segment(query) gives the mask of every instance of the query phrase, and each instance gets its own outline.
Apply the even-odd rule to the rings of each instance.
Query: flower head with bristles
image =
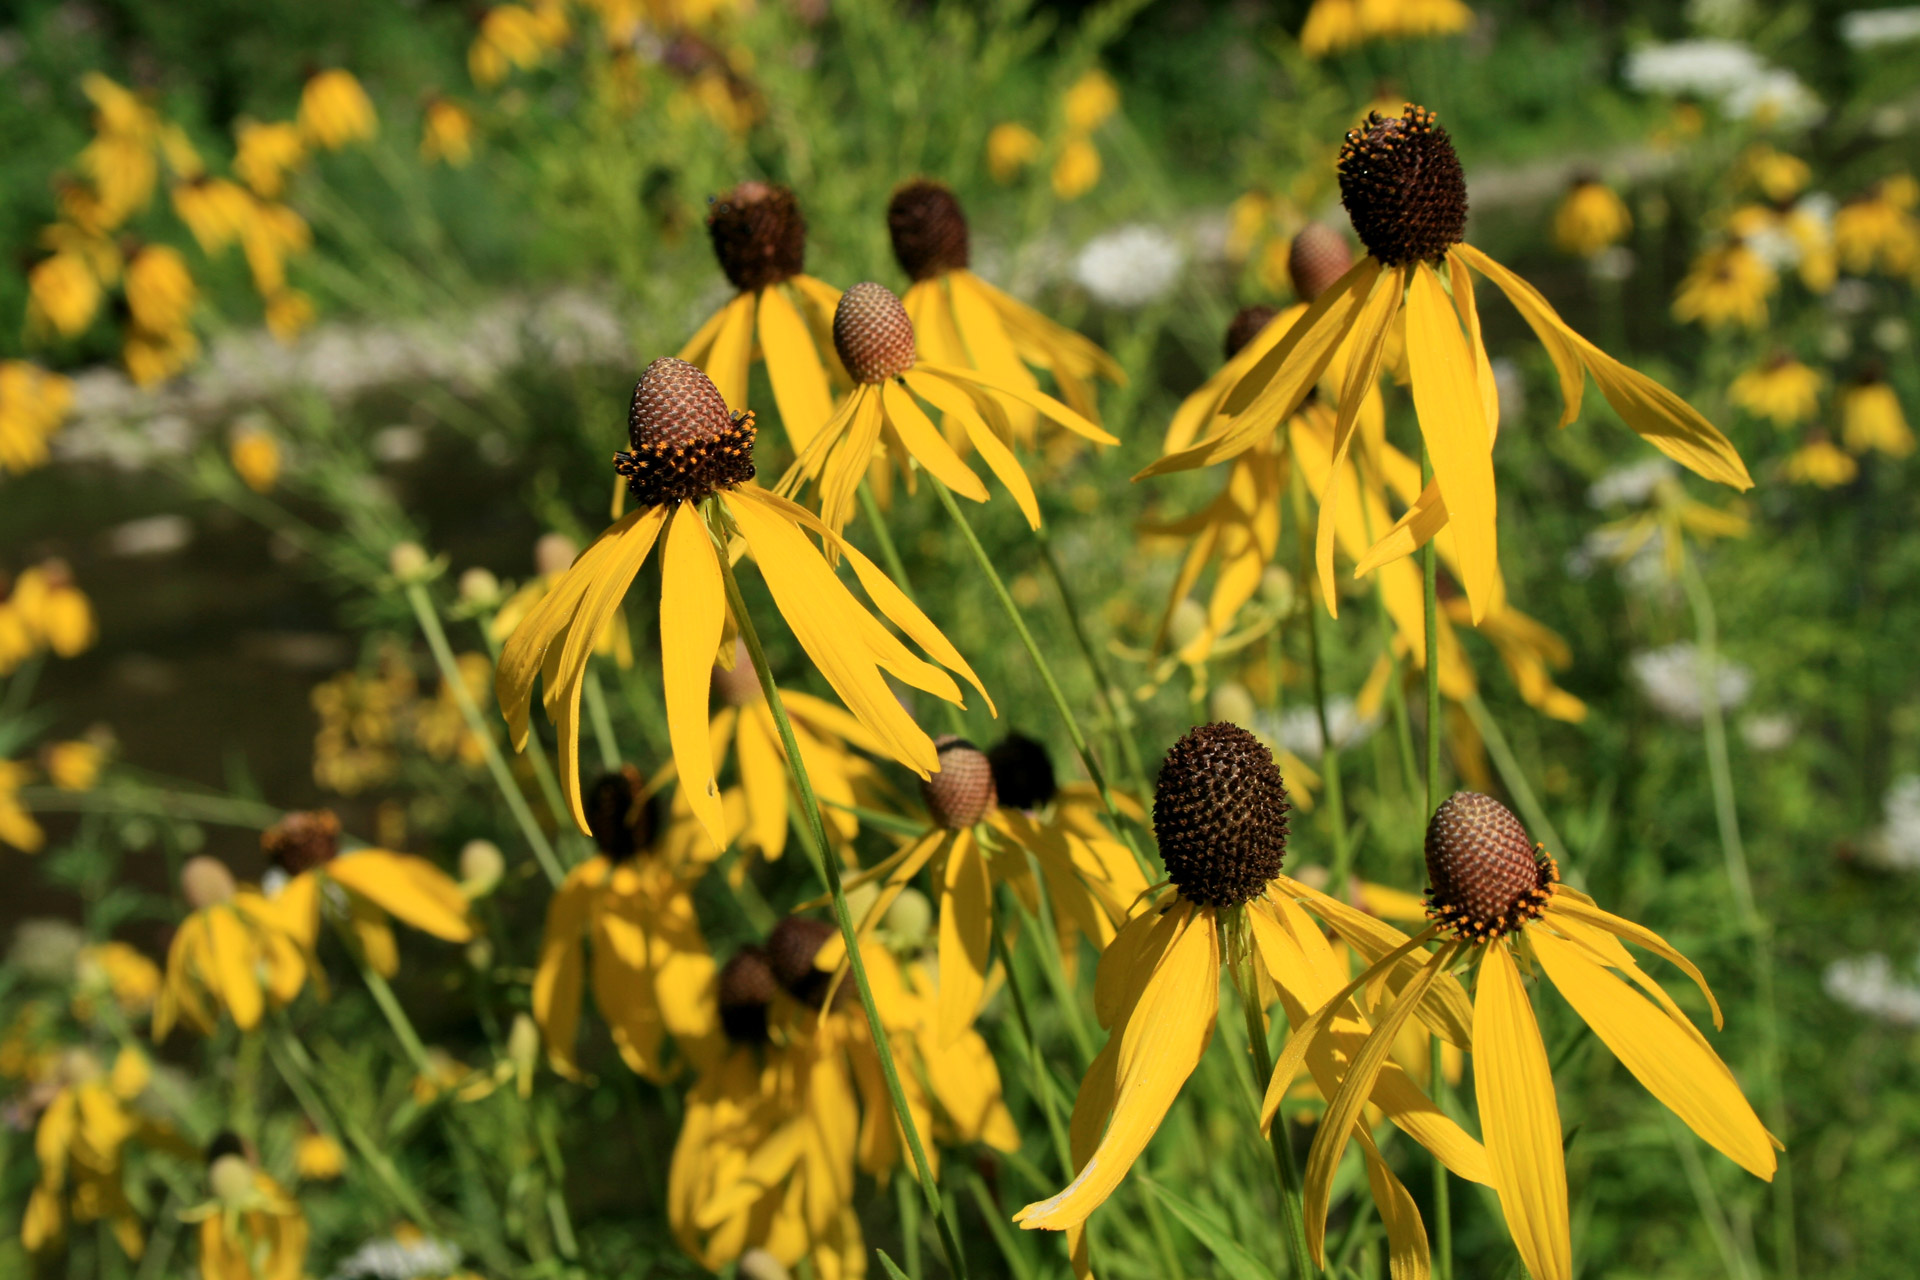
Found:
[[[791,189],[751,179],[714,199],[706,222],[716,256],[729,281],[742,292],[754,292],[797,276],[804,270],[806,224]]]
[[[914,327],[898,297],[880,283],[864,282],[851,286],[842,297],[833,319],[833,341],[845,367],[856,382],[872,385],[885,382],[912,369],[916,361]]]
[[[1286,851],[1289,803],[1284,783],[1269,749],[1247,730],[1231,724],[1217,723],[1193,728],[1174,745],[1163,762],[1156,781],[1153,815],[1154,832],[1169,876],[1182,897],[1194,903],[1221,907],[1238,906],[1260,895],[1280,872]]]
[[[1464,238],[1468,204],[1463,170],[1449,136],[1431,110],[1408,103],[1397,118],[1371,111],[1361,127],[1348,132],[1338,160],[1341,195],[1357,234],[1373,256],[1389,266],[1417,261],[1438,262]]]
[[[629,492],[641,506],[673,505],[683,501],[697,501],[713,492],[751,480],[755,475],[752,456],[756,433],[752,412],[732,414],[711,380],[697,366],[670,356],[652,361],[636,385],[630,404],[628,428],[631,450],[614,454],[615,472],[627,477]]]
[[[1426,902],[1429,916],[1460,937],[1477,942],[1498,940],[1527,920],[1539,919],[1558,879],[1557,864],[1542,846],[1532,843],[1519,819],[1504,805],[1488,796],[1464,791],[1455,793],[1438,807],[1428,825],[1424,843],[1429,886]]]

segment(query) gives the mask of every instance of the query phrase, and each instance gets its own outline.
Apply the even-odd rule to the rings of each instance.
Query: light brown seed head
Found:
[[[1336,229],[1316,220],[1307,224],[1294,236],[1290,246],[1288,264],[1290,277],[1301,300],[1310,303],[1337,281],[1352,267],[1354,259],[1349,240]]]
[[[912,369],[916,360],[914,327],[898,297],[883,285],[865,281],[849,288],[840,300],[834,316],[833,331],[835,346],[844,366],[857,383],[878,384]]]
[[[1499,801],[1478,793],[1456,792],[1439,806],[1429,823],[1424,841],[1428,878],[1427,909],[1430,917],[1451,927],[1456,934],[1477,942],[1495,939],[1539,916],[1558,879],[1557,866],[1541,847],[1532,843],[1519,819]]]
[[[954,829],[969,827],[982,820],[998,804],[994,771],[987,755],[970,742],[954,735],[943,735],[934,741],[939,760],[939,769],[921,783],[922,797],[934,822],[943,827]]]
[[[231,900],[236,890],[235,878],[225,863],[209,855],[198,855],[187,860],[182,866],[180,874],[181,893],[192,909],[197,911]]]
[[[708,376],[696,366],[671,356],[653,360],[635,387],[629,410],[629,451],[615,454],[614,470],[628,478],[629,492],[642,507],[694,501],[753,478],[754,417],[750,412],[733,414]]]

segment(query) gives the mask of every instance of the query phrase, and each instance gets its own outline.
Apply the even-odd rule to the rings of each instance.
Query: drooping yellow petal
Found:
[[[731,412],[741,412],[748,408],[748,371],[753,348],[757,297],[754,293],[741,293],[728,303],[722,313],[724,317],[702,367],[721,394]]]
[[[1429,1243],[1418,1209],[1410,1194],[1388,1166],[1363,1123],[1353,1131],[1363,1151],[1371,1191],[1387,1235],[1390,1280],[1426,1280],[1431,1271]]]
[[[1031,390],[1005,382],[982,371],[922,360],[915,367],[929,374],[963,385],[977,385],[1003,398],[1010,399],[1030,407],[1067,429],[1095,443],[1111,445],[1119,443],[1118,439],[1062,402],[1036,390]]]
[[[1378,376],[1386,339],[1401,304],[1406,272],[1402,267],[1382,271],[1374,280],[1372,291],[1357,313],[1352,326],[1352,353],[1341,389],[1338,415],[1335,423],[1331,474],[1319,497],[1319,508],[1315,544],[1315,560],[1324,603],[1332,616],[1338,617],[1337,585],[1333,574],[1333,552],[1341,504],[1343,465],[1350,451],[1360,408]]]
[[[1107,1130],[1070,1185],[1052,1198],[1026,1206],[1014,1217],[1024,1228],[1062,1229],[1078,1225],[1113,1192],[1158,1127],[1210,1040],[1217,1010],[1219,958],[1213,911],[1182,902],[1172,910],[1179,931],[1149,976],[1139,999],[1116,1036],[1121,1044],[1114,1060],[1114,1100]]]
[[[881,386],[880,399],[885,408],[887,421],[899,435],[911,455],[929,472],[955,492],[976,502],[986,502],[989,494],[978,477],[953,450],[905,388],[891,380]]]
[[[1408,940],[1407,936],[1386,921],[1283,875],[1279,888],[1310,905],[1315,914],[1371,964],[1378,961]],[[1444,1040],[1462,1050],[1472,1048],[1472,1005],[1458,980],[1447,974],[1437,978],[1417,1013],[1424,1024]],[[1404,957],[1389,972],[1389,986],[1395,989],[1409,979],[1420,962],[1417,956]]]
[[[991,889],[984,853],[970,829],[956,832],[942,876],[939,918],[939,1044],[949,1046],[970,1028],[985,990],[992,938]]]
[[[1489,436],[1473,360],[1455,312],[1431,266],[1422,263],[1412,272],[1407,295],[1407,354],[1416,411],[1455,535],[1464,586],[1477,624],[1491,603],[1498,571],[1497,504]]]
[[[772,718],[759,704],[746,709],[739,720],[736,760],[741,786],[747,802],[748,825],[741,844],[758,850],[765,859],[778,859],[784,851],[788,828],[788,784],[784,757],[777,738],[767,730],[766,721]],[[783,693],[783,698],[791,699],[792,695]]]
[[[682,791],[699,821],[716,844],[725,847],[727,837],[707,728],[711,674],[726,615],[725,589],[717,556],[704,521],[693,503],[681,503],[673,518],[663,553],[660,619],[663,688],[669,734]]]
[[[1503,942],[1487,945],[1479,971],[1474,1010],[1474,1080],[1484,1142],[1496,1173],[1495,1188],[1515,1246],[1534,1280],[1572,1280],[1569,1216],[1560,1120],[1548,1058],[1519,971]]]
[[[366,849],[339,856],[326,865],[327,876],[355,894],[360,895],[411,926],[450,942],[462,943],[471,940],[474,932],[468,914],[468,900],[450,876],[421,858],[374,849]]]
[[[833,405],[827,375],[805,322],[779,283],[762,289],[758,301],[758,330],[762,352],[780,416],[792,448],[798,454],[831,416]]]
[[[965,269],[946,273],[945,279],[954,318],[969,358],[965,361],[999,382],[1037,392],[1040,385],[1016,351],[1015,346],[981,281]],[[1036,411],[1026,405],[1015,405],[1009,414],[1014,439],[1030,444]]]
[[[1533,951],[1551,981],[1577,1013],[1642,1084],[1704,1140],[1756,1176],[1771,1181],[1777,1162],[1767,1132],[1731,1075],[1713,1054],[1675,1025],[1671,1018],[1569,943],[1542,930],[1530,929],[1527,935]]]
[[[250,1030],[257,1025],[263,1010],[263,995],[254,969],[255,953],[248,931],[237,914],[225,906],[210,908],[205,915],[207,929],[205,958],[213,971],[207,975],[209,987],[215,990],[241,1030]]]
[[[716,337],[727,321],[731,299],[728,306],[723,306],[705,321],[677,354],[677,358],[704,368]]]
[[[592,898],[605,879],[608,867],[605,857],[596,857],[574,868],[550,900],[532,990],[532,1014],[541,1029],[549,1060],[558,1072],[573,1079],[579,1075],[574,1055],[583,993],[584,972],[582,950]]]
[[[1601,909],[1589,899],[1564,885],[1557,885],[1549,906],[1549,913],[1563,913],[1581,922],[1595,926],[1654,953],[1678,967],[1692,979],[1708,1002],[1716,1029],[1724,1025],[1723,1013],[1699,969],[1661,936],[1634,922]]]

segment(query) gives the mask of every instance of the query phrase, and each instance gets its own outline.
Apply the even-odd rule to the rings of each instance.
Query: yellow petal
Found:
[[[939,928],[939,1044],[952,1045],[971,1025],[984,993],[992,939],[991,887],[983,851],[969,829],[956,832],[942,876]]]
[[[1720,1028],[1724,1023],[1722,1012],[1700,970],[1661,936],[1634,922],[1605,911],[1565,885],[1558,885],[1549,904],[1549,914],[1565,914],[1581,922],[1595,926],[1654,953],[1676,965],[1691,978],[1709,1003],[1715,1027]]]
[[[727,321],[730,307],[724,306],[706,320],[677,354],[677,358],[704,368],[716,337]]]
[[[767,729],[772,713],[762,704],[755,704],[740,718],[736,760],[740,782],[747,803],[748,825],[742,836],[742,845],[758,850],[766,859],[777,859],[783,854],[788,830],[788,784],[784,755],[775,734]],[[817,774],[814,779],[817,788],[821,783]],[[791,699],[792,695],[783,693],[783,699]],[[808,760],[810,774],[816,773]]]
[[[1405,1187],[1391,1171],[1365,1127],[1361,1125],[1354,1131],[1364,1155],[1371,1191],[1388,1238],[1390,1280],[1425,1280],[1430,1274],[1430,1253],[1427,1237],[1417,1206]]]
[[[474,934],[467,913],[468,901],[456,882],[438,868],[420,858],[370,848],[342,855],[327,864],[326,875],[352,892],[368,899],[390,914],[416,928],[451,942],[467,942]]]
[[[740,412],[748,409],[748,371],[753,345],[757,296],[751,293],[740,293],[722,311],[723,319],[702,367],[721,394],[730,410]]]
[[[1474,363],[1455,312],[1431,266],[1421,263],[1412,274],[1407,295],[1408,353],[1415,407],[1441,491],[1445,496],[1461,565],[1463,585],[1478,624],[1491,602],[1499,565],[1496,525],[1497,499],[1485,413],[1476,381]]]
[[[1407,940],[1407,935],[1378,918],[1290,878],[1282,877],[1281,886],[1290,895],[1308,903],[1315,914],[1370,963],[1376,962]],[[1449,974],[1437,979],[1417,1014],[1430,1030],[1457,1048],[1471,1049],[1472,1006],[1459,982]],[[1417,957],[1403,958],[1390,972],[1389,985],[1395,989],[1410,978],[1419,962]]]
[[[1503,942],[1486,946],[1475,993],[1473,1046],[1476,1099],[1486,1148],[1496,1171],[1495,1187],[1512,1239],[1534,1280],[1572,1280],[1571,1245],[1561,1126],[1549,1062],[1519,971]]]
[[[763,356],[779,412],[790,445],[798,454],[830,417],[833,406],[827,375],[805,321],[778,283],[761,291],[758,301],[758,329]]]
[[[263,1009],[263,996],[254,969],[254,949],[246,928],[237,914],[227,907],[214,907],[207,912],[207,959],[213,972],[208,975],[208,985],[218,992],[221,1000],[242,1030],[250,1030],[259,1022]]]
[[[696,817],[717,845],[726,846],[727,838],[707,729],[711,674],[723,629],[726,610],[725,590],[717,555],[704,522],[694,504],[682,502],[674,516],[663,553],[660,622],[663,685],[670,740],[682,788]]]
[[[949,272],[945,277],[953,315],[969,358],[956,363],[971,365],[1001,383],[1037,392],[1040,384],[1021,360],[1008,333],[981,282],[968,270]],[[1014,405],[1010,414],[1013,439],[1030,444],[1036,411],[1026,405]]]
[[[1001,397],[1029,406],[1069,430],[1095,443],[1112,445],[1119,443],[1118,439],[1065,404],[1041,392],[1014,385],[981,371],[924,360],[915,366],[925,373],[964,385],[969,384],[980,386]]]
[[[1492,281],[1509,299],[1546,349],[1559,377],[1563,399],[1563,413],[1559,424],[1564,427],[1578,418],[1585,390],[1585,367],[1573,336],[1544,298],[1528,283],[1470,245],[1461,243],[1449,251],[1450,266],[1464,275],[1464,267],[1470,266]]]
[[[573,869],[549,902],[532,992],[532,1013],[541,1028],[549,1059],[557,1071],[571,1078],[579,1076],[574,1054],[583,990],[584,969],[582,951],[592,897],[598,885],[604,881],[607,869],[606,859],[597,857]]]
[[[1177,917],[1172,913],[1148,909],[1135,916],[1122,927],[1100,957],[1096,975],[1094,1006],[1099,1023],[1104,1028],[1111,1028],[1124,1019],[1139,995],[1145,977],[1158,963],[1161,955],[1174,936]]]
[[[977,475],[971,471],[937,430],[909,393],[895,381],[889,380],[880,388],[880,399],[885,409],[887,421],[899,435],[911,455],[928,471],[955,492],[976,502],[985,502],[989,495]]]
[[[1776,1157],[1764,1127],[1720,1060],[1677,1026],[1666,1014],[1577,950],[1574,944],[1530,928],[1527,935],[1536,957],[1556,988],[1595,1033],[1645,1087],[1711,1145],[1756,1176],[1770,1181],[1776,1168]]]
[[[1319,511],[1316,531],[1315,558],[1324,603],[1332,616],[1338,617],[1337,587],[1333,572],[1333,550],[1341,506],[1343,465],[1350,451],[1360,408],[1377,379],[1386,340],[1401,304],[1406,272],[1402,267],[1381,272],[1353,322],[1351,355],[1340,395],[1339,410],[1334,430],[1331,474],[1319,497]]]

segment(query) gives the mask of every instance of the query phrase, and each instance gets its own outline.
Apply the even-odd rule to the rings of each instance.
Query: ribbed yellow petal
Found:
[[[575,1079],[579,1074],[574,1054],[583,993],[584,970],[582,949],[593,895],[605,879],[609,867],[604,857],[596,857],[573,869],[549,901],[538,961],[532,986],[532,1014],[541,1028],[550,1063],[560,1074]]]
[[[702,367],[721,394],[730,410],[738,412],[748,409],[748,371],[753,348],[757,296],[751,293],[741,293],[728,303],[722,313],[723,319]]]
[[[380,908],[365,899],[349,896],[347,907],[347,922],[369,966],[383,977],[392,978],[398,971],[398,945],[390,923]]]
[[[908,391],[891,379],[881,387],[880,399],[885,409],[887,421],[899,435],[911,455],[930,473],[957,493],[977,502],[986,502],[988,493],[978,476],[970,470],[936,429]]]
[[[1418,1209],[1410,1194],[1385,1161],[1363,1123],[1354,1130],[1362,1149],[1372,1194],[1388,1239],[1390,1280],[1426,1280],[1431,1270],[1429,1244]]]
[[[1119,444],[1118,439],[1062,402],[1036,390],[1031,390],[1005,382],[981,371],[922,360],[915,367],[928,374],[964,385],[977,385],[1003,398],[1013,400],[1037,410],[1043,415],[1078,435],[1099,444]]]
[[[822,520],[837,532],[850,521],[859,485],[875,464],[875,454],[887,419],[880,387],[864,386],[855,389],[846,402],[852,408],[837,436],[832,424],[817,437],[810,455],[824,442],[832,443],[821,455],[818,465],[818,499]]]
[[[1037,499],[1031,483],[1012,450],[985,422],[975,416],[961,418],[969,439],[992,471],[1013,496],[1032,529],[1039,529],[1041,520]],[[937,383],[936,378],[927,381]]]
[[[948,272],[945,277],[954,317],[969,358],[967,362],[1000,383],[1038,393],[1039,383],[1017,354],[1013,342],[980,281],[969,270]],[[1030,406],[1013,406],[1009,415],[1015,440],[1031,441],[1035,412]]]
[[[355,894],[360,895],[411,926],[451,942],[468,942],[474,934],[467,912],[468,902],[457,883],[435,866],[420,858],[368,848],[339,856],[326,865],[327,876]]]
[[[1449,251],[1450,267],[1464,275],[1466,266],[1475,269],[1494,283],[1509,299],[1546,349],[1558,375],[1563,398],[1563,413],[1559,424],[1564,427],[1579,417],[1585,389],[1585,368],[1574,337],[1543,297],[1527,282],[1469,245],[1462,243]]]
[[[1048,1200],[1027,1205],[1014,1217],[1024,1228],[1062,1229],[1080,1224],[1113,1192],[1156,1130],[1210,1041],[1217,1010],[1219,975],[1218,945],[1213,911],[1183,903],[1175,908],[1180,930],[1147,980],[1139,1001],[1127,1018],[1114,1068],[1116,1085],[1111,1118],[1099,1143],[1068,1187]]]
[[[1351,354],[1340,394],[1339,409],[1334,429],[1331,474],[1320,495],[1315,545],[1315,559],[1324,603],[1332,616],[1337,616],[1338,602],[1333,570],[1333,551],[1341,508],[1343,467],[1350,450],[1361,405],[1378,376],[1386,339],[1401,303],[1405,282],[1405,269],[1395,268],[1381,272],[1353,322]]]
[[[727,321],[730,304],[717,311],[704,322],[677,354],[677,358],[704,368],[716,337]]]
[[[921,357],[943,363],[964,364],[968,358],[949,300],[944,278],[937,277],[914,283],[902,297],[902,302],[914,327],[916,350]]]
[[[741,842],[769,859],[778,859],[784,851],[788,827],[788,787],[784,757],[776,738],[769,733],[765,722],[771,716],[756,705],[739,718],[736,762],[747,805],[748,825]],[[783,693],[784,700],[792,697]]]
[[[663,688],[669,734],[681,787],[695,815],[716,844],[725,847],[727,837],[707,728],[711,674],[726,616],[725,589],[717,556],[704,521],[693,503],[681,503],[672,521],[663,553],[660,619]]]
[[[1079,371],[1105,378],[1119,386],[1127,385],[1126,373],[1109,353],[1085,336],[1066,328],[966,269],[949,274],[968,277],[971,284],[996,310],[1024,358],[1057,372],[1060,362],[1070,363]]]
[[[826,372],[806,323],[779,283],[762,290],[758,300],[758,330],[763,357],[788,441],[797,454],[832,415],[832,398]]]
[[[824,737],[835,737],[860,750],[877,753],[882,750],[867,728],[839,707],[812,695],[797,691],[782,691],[790,717],[808,722]]]
[[[1407,353],[1416,412],[1450,516],[1461,561],[1463,585],[1478,623],[1490,605],[1498,570],[1496,522],[1497,499],[1486,419],[1470,353],[1457,316],[1432,268],[1422,262],[1411,274],[1407,296]]]
[[[983,395],[979,400],[964,388],[916,370],[911,370],[902,376],[914,393],[942,411],[947,439],[979,448],[991,467],[1021,503],[1024,514],[1028,514],[1030,523],[1037,527],[1037,508],[1030,513],[1022,489],[1030,497],[1032,491],[1022,470],[1002,438],[1001,431],[1013,429],[1005,422],[1004,406]],[[992,423],[983,414],[983,410],[996,418]]]
[[[1580,922],[1595,926],[1654,953],[1678,967],[1693,980],[1709,1004],[1716,1030],[1724,1025],[1724,1019],[1717,1001],[1699,969],[1661,936],[1634,922],[1605,911],[1578,893],[1560,884],[1549,904],[1549,915],[1565,914]]]
[[[210,908],[205,915],[207,926],[207,960],[210,964],[209,985],[217,991],[222,1002],[242,1030],[250,1030],[259,1022],[263,1009],[263,995],[254,969],[255,949],[246,927],[237,913],[226,906]]]
[[[1150,972],[1174,934],[1174,916],[1147,908],[1123,925],[1101,956],[1096,973],[1094,1005],[1097,1018],[1102,1028],[1111,1028],[1123,1019],[1140,992],[1135,979],[1136,972]],[[1146,969],[1139,969],[1144,957]]]
[[[1526,934],[1536,957],[1556,988],[1595,1033],[1647,1089],[1708,1143],[1756,1176],[1771,1181],[1777,1160],[1765,1128],[1719,1058],[1675,1025],[1671,1018],[1568,942],[1534,928]]]
[[[1283,875],[1279,888],[1290,896],[1306,902],[1321,920],[1371,965],[1408,940],[1407,935],[1377,917]],[[1460,983],[1449,974],[1438,977],[1418,1013],[1424,1025],[1444,1040],[1462,1050],[1471,1048],[1472,1005]],[[1410,979],[1419,962],[1418,957],[1403,958],[1390,972],[1389,985],[1395,989]]]
[[[992,932],[991,886],[983,851],[970,829],[956,832],[942,876],[939,917],[939,1044],[952,1045],[971,1024],[983,997],[990,958]]]
[[[1477,1106],[1485,1145],[1496,1172],[1495,1187],[1511,1236],[1533,1280],[1572,1280],[1571,1245],[1561,1126],[1549,1062],[1520,974],[1504,943],[1486,946],[1476,988],[1474,1012],[1474,1074]]]

